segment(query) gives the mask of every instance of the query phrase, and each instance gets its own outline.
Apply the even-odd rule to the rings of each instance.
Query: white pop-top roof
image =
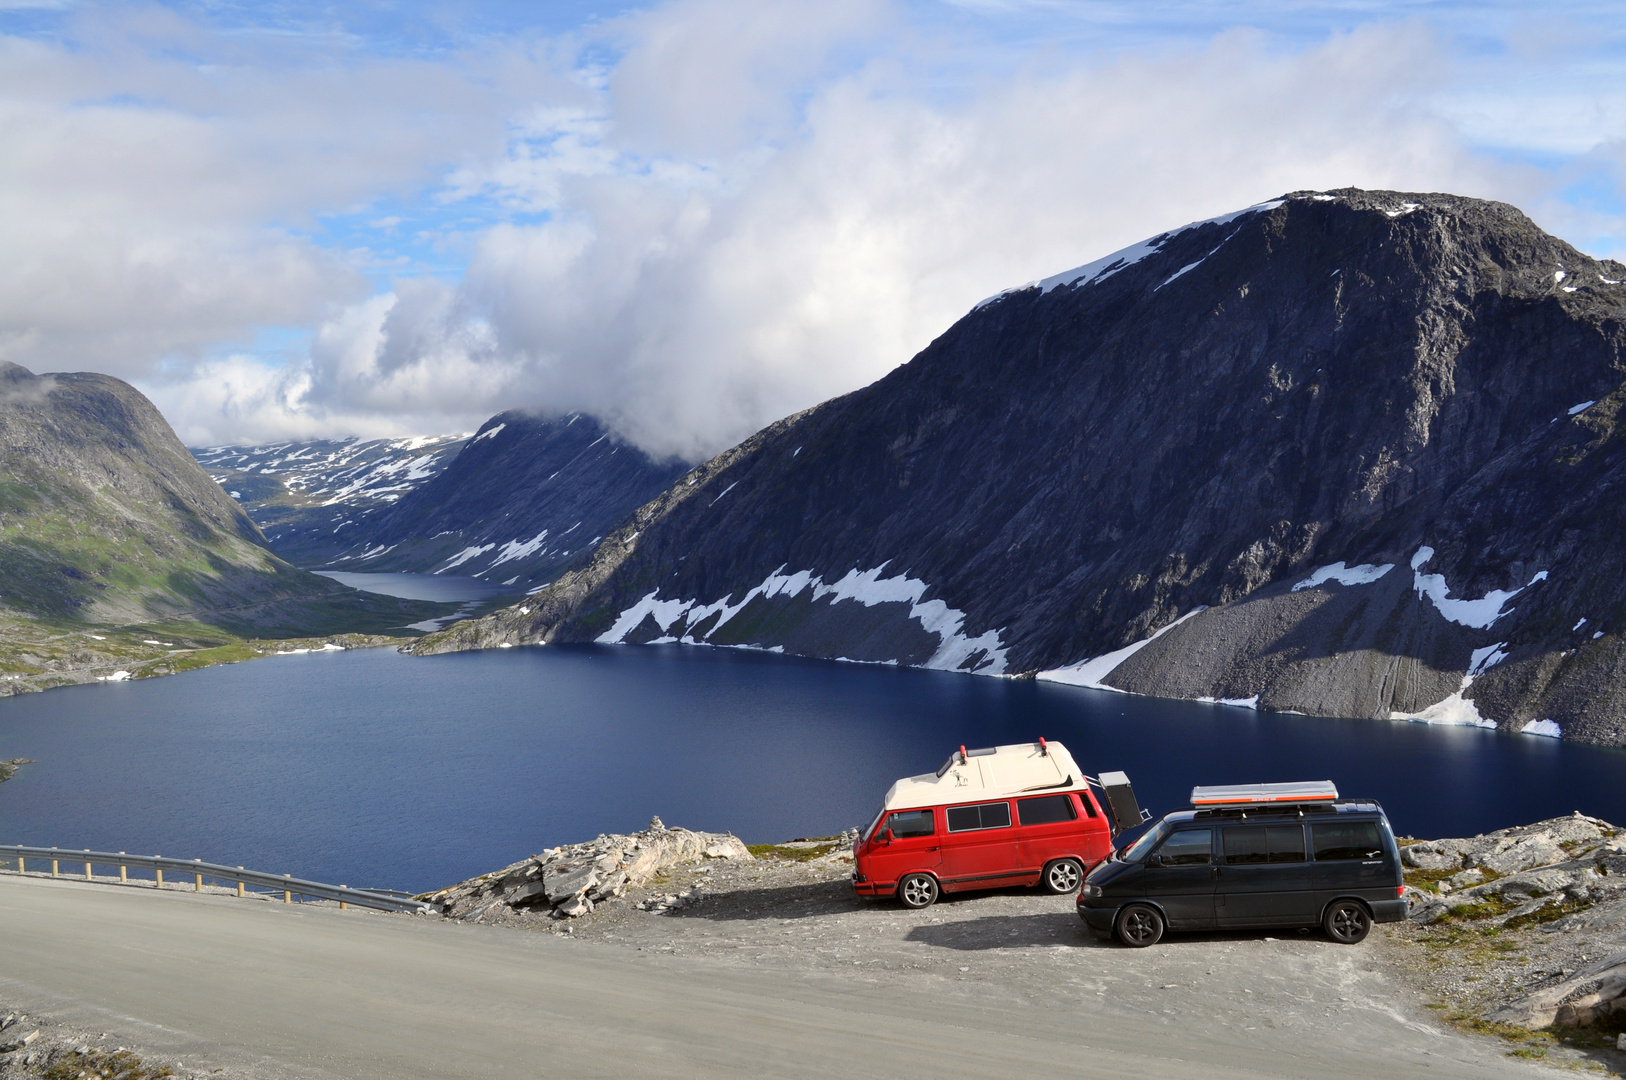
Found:
[[[1035,792],[1046,789],[1065,790],[1081,789],[1086,785],[1082,774],[1067,749],[1058,742],[1040,742],[1016,744],[965,752],[957,749],[941,771],[897,780],[887,791],[882,808],[888,810],[970,802]]]

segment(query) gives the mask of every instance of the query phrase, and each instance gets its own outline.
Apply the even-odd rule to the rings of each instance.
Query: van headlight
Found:
[[[1101,886],[1097,884],[1090,884],[1086,883],[1082,890],[1082,894],[1087,897],[1094,898],[1100,898],[1103,894],[1103,890]]]

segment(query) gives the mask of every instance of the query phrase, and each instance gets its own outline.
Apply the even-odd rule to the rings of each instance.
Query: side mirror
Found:
[[[1146,860],[1146,866],[1163,866],[1163,859],[1161,854],[1152,854]]]
[[[893,841],[894,837],[891,829],[889,828],[882,831],[881,836],[882,843],[889,846]]]

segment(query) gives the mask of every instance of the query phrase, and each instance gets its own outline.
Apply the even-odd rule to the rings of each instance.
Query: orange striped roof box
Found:
[[[1197,786],[1192,789],[1191,804],[1195,807],[1265,805],[1283,803],[1332,802],[1339,797],[1336,788],[1332,781],[1312,781],[1307,782],[1204,786]]]

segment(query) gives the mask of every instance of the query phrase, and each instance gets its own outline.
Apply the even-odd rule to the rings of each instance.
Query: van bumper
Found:
[[[895,890],[896,882],[882,884],[867,880],[863,875],[855,873],[852,878],[852,886],[856,895],[863,896],[891,896]]]
[[[1386,900],[1368,901],[1372,910],[1374,922],[1378,923],[1397,922],[1404,921],[1407,915],[1407,905],[1405,899],[1384,899]]]
[[[1076,909],[1078,914],[1091,931],[1100,936],[1111,936],[1114,922],[1117,911],[1117,907],[1090,907],[1080,904]]]

